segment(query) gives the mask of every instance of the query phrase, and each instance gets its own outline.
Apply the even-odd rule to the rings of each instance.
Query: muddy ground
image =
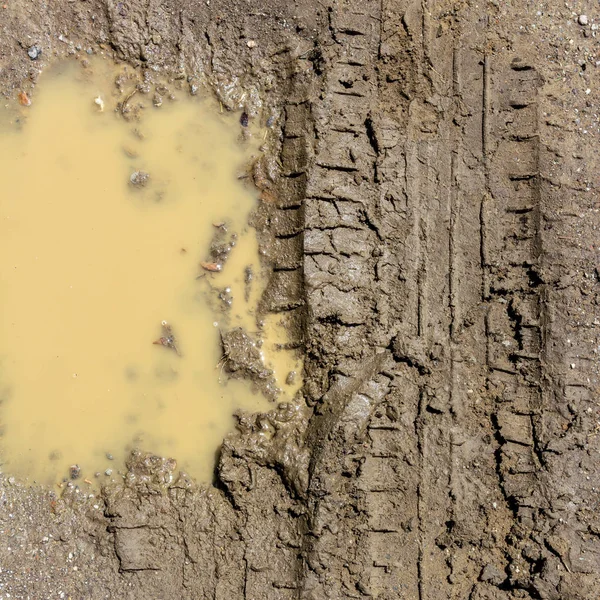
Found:
[[[248,112],[251,119],[273,118],[273,140],[253,176],[264,193],[256,224],[273,273],[262,310],[287,313],[296,344],[306,355],[305,385],[299,406],[282,405],[266,416],[240,416],[239,431],[224,441],[212,486],[200,486],[171,472],[174,463],[139,453],[131,458],[126,480],[91,498],[71,487],[59,499],[54,492],[30,489],[4,474],[0,480],[0,598],[293,599],[349,598],[594,599],[600,596],[600,419],[598,367],[600,312],[599,116],[598,2],[426,0],[175,1],[7,0],[0,6],[0,89],[13,99],[23,89],[34,99],[37,72],[59,56],[103,51],[154,76],[171,76],[182,85],[210,87],[228,109]],[[36,45],[42,54],[31,60],[27,50]]]

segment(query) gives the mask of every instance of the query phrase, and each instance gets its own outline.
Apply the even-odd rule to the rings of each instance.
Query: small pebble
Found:
[[[35,60],[38,59],[42,52],[41,48],[36,45],[32,45],[34,46],[29,47],[27,51],[28,54],[31,60]]]
[[[579,15],[578,20],[579,24],[583,26],[587,26],[589,22],[588,16],[584,14],[580,14],[582,15]]]
[[[26,92],[23,91],[18,94],[18,98],[19,102],[22,106],[29,106],[31,105],[31,101],[29,97]]]
[[[106,458],[109,460],[114,460],[114,458],[112,454],[110,453],[106,453]]]
[[[255,48],[257,44],[256,41],[252,40],[248,40],[247,43],[248,48],[253,49],[251,48]]]
[[[148,173],[144,171],[136,171],[131,174],[130,179],[131,184],[137,187],[144,187],[147,183],[150,177]]]
[[[247,113],[245,112],[244,111],[241,115],[240,119],[240,123],[242,126],[243,127],[247,127],[249,122],[249,117]]]
[[[104,473],[107,477],[108,476],[112,475],[112,469],[106,469]]]
[[[80,478],[81,468],[76,464],[70,466],[69,471],[70,478],[73,480]]]

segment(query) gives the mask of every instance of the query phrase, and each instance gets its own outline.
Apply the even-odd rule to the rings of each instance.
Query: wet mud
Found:
[[[250,177],[261,198],[251,219],[270,278],[259,304],[265,319],[282,318],[288,331],[287,347],[304,353],[304,382],[296,402],[281,401],[266,413],[236,413],[236,431],[226,437],[218,453],[212,485],[200,485],[177,471],[172,460],[138,451],[131,454],[124,479],[92,495],[71,484],[62,491],[28,487],[3,469],[0,491],[0,596],[78,598],[252,598],[295,599],[348,598],[593,599],[600,588],[598,347],[598,80],[597,7],[590,2],[556,3],[439,1],[278,3],[98,2],[54,2],[47,10],[18,0],[1,7],[0,90],[15,102],[22,93],[35,106],[37,73],[59,56],[103,52],[133,66],[148,83],[171,78],[195,93],[209,89],[226,110],[238,113],[242,130],[258,120],[268,132]],[[222,340],[225,360],[232,372],[257,374],[253,352],[241,336]]]

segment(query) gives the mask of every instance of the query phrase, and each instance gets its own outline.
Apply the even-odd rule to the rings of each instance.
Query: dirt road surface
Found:
[[[148,77],[171,77],[177,85],[212,89],[227,110],[246,110],[252,120],[273,117],[275,136],[255,170],[255,183],[266,192],[254,222],[273,273],[261,309],[288,315],[294,344],[306,352],[305,386],[298,406],[284,404],[266,415],[240,416],[238,430],[224,441],[212,486],[200,486],[171,472],[173,463],[140,453],[132,457],[124,484],[108,486],[96,498],[70,487],[59,497],[52,491],[31,489],[4,474],[0,480],[0,598],[310,600],[352,598],[425,600],[596,599],[600,593],[600,421],[598,361],[600,321],[599,34],[600,8],[596,2],[425,0],[174,1],[6,0],[0,8],[0,89],[9,98],[24,90],[34,99],[38,72],[58,57],[103,52],[135,66]],[[33,44],[42,50],[36,59],[27,54]]]

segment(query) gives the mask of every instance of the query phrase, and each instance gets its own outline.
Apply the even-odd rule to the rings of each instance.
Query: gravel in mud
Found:
[[[598,262],[599,6],[589,1],[562,2],[413,0],[237,3],[225,1],[52,2],[45,7],[23,0],[7,0],[0,10],[0,89],[12,99],[22,92],[34,103],[38,71],[59,56],[103,52],[142,69],[148,79],[168,76],[197,93],[201,85],[212,89],[226,110],[238,110],[242,121],[269,120],[271,131],[253,177],[263,199],[253,221],[273,273],[260,310],[287,314],[293,343],[305,351],[305,384],[300,405],[283,404],[267,415],[238,415],[238,431],[223,442],[212,485],[199,486],[173,470],[173,462],[141,453],[132,455],[123,482],[106,486],[98,497],[72,484],[58,494],[26,487],[5,474],[0,481],[0,598],[226,598],[297,599],[346,598],[593,599],[600,588],[598,347],[600,266]]]

